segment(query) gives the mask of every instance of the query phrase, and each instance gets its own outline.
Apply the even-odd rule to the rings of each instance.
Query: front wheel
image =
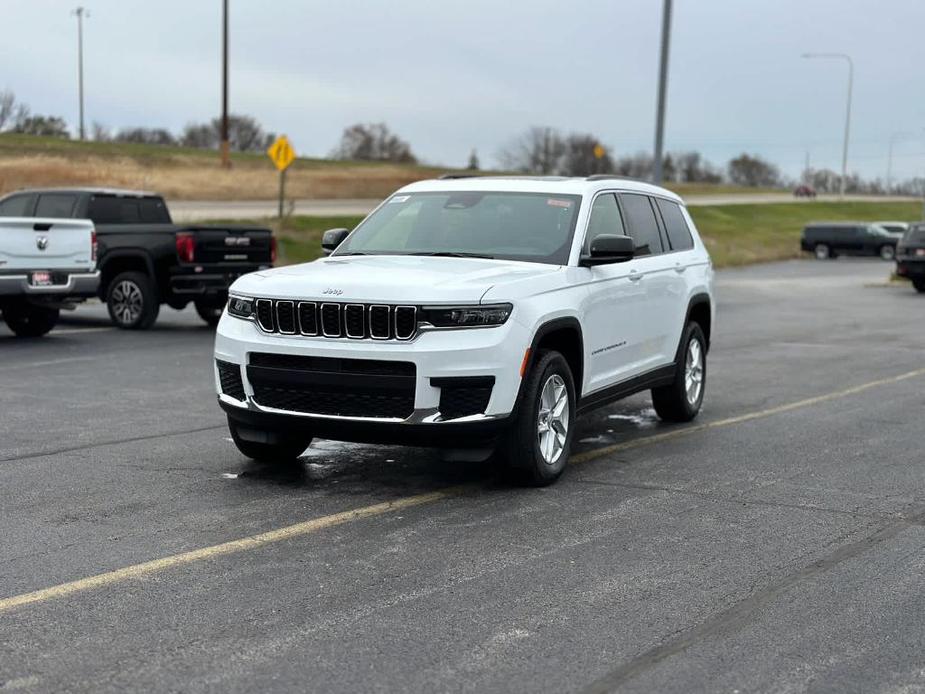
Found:
[[[882,246],[879,250],[879,254],[880,258],[886,261],[891,261],[895,259],[895,247],[891,245],[887,244]]]
[[[576,399],[573,377],[567,362],[559,352],[543,350],[539,352],[536,361],[527,378],[515,421],[499,446],[498,453],[503,456],[507,465],[519,480],[531,486],[544,486],[552,483],[561,475],[567,463],[573,435],[576,412]]]
[[[820,243],[815,245],[814,250],[814,254],[817,260],[824,260],[828,259],[832,257],[832,253],[830,247],[826,244]]]
[[[9,328],[19,337],[38,337],[46,334],[53,329],[59,319],[59,309],[25,303],[8,305],[3,308],[3,317]]]
[[[236,424],[229,419],[228,424],[232,439],[239,451],[245,456],[259,462],[280,465],[290,464],[297,460],[308,447],[312,440],[312,436],[290,436],[274,435],[274,440],[261,441],[255,441],[243,437]]]
[[[699,412],[703,401],[706,379],[706,341],[699,323],[692,322],[687,325],[682,338],[683,347],[676,365],[674,381],[668,385],[652,389],[652,402],[657,414],[663,421],[674,422],[687,422],[693,420]]]
[[[115,277],[109,284],[106,294],[106,301],[109,314],[114,324],[119,328],[133,330],[142,330],[150,328],[157,319],[160,307],[154,284],[146,274],[139,272],[123,272]]]
[[[224,307],[223,303],[218,304],[198,299],[195,303],[195,309],[200,318],[206,322],[210,327],[216,327],[222,314]]]

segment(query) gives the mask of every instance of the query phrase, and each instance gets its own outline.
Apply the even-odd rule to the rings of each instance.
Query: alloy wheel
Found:
[[[555,463],[563,453],[567,438],[570,419],[568,392],[565,382],[559,374],[552,374],[546,381],[541,391],[538,413],[537,428],[537,439],[540,452],[545,462],[551,465]]]
[[[685,370],[685,384],[686,394],[688,402],[691,406],[695,406],[699,400],[703,385],[704,367],[703,350],[700,342],[696,339],[692,339],[689,344],[686,361]]]
[[[114,287],[111,296],[111,303],[115,316],[124,325],[129,325],[135,323],[141,315],[143,308],[143,296],[140,288],[133,281],[123,280]]]

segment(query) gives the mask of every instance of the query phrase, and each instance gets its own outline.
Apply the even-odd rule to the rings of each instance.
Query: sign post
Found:
[[[280,173],[279,201],[278,212],[279,219],[282,219],[284,210],[285,186],[285,179],[286,171],[296,157],[296,153],[285,135],[280,135],[267,150],[268,155]]]

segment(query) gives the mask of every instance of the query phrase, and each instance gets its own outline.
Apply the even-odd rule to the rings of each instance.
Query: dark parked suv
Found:
[[[227,300],[227,287],[241,275],[270,267],[275,259],[275,242],[269,229],[249,226],[174,226],[163,198],[156,194],[124,190],[95,189],[53,189],[18,191],[0,199],[0,216],[90,219],[94,225],[99,245],[98,266],[101,272],[98,297],[107,303],[111,319],[119,328],[146,329],[156,321],[162,303],[178,310],[193,302],[198,313],[210,325],[216,325]]]
[[[925,293],[925,224],[912,224],[897,247],[897,275],[911,280],[916,290],[921,293]]]
[[[839,255],[870,255],[879,256],[885,260],[894,260],[898,239],[882,228],[874,224],[864,223],[826,222],[807,225],[802,232],[801,247],[803,251],[812,252],[817,259],[835,258]]]

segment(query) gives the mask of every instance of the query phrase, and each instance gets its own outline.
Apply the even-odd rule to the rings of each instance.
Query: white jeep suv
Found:
[[[315,437],[353,441],[493,449],[529,483],[540,485],[555,481],[566,465],[578,414],[649,388],[657,414],[667,421],[689,421],[701,409],[714,311],[711,260],[680,198],[666,189],[615,177],[596,176],[588,178],[449,177],[410,184],[387,199],[351,232],[339,228],[325,233],[322,245],[331,255],[313,262],[252,273],[237,279],[215,335],[215,375],[220,405],[227,414],[232,437],[242,454],[258,460],[283,461],[297,458]]]

